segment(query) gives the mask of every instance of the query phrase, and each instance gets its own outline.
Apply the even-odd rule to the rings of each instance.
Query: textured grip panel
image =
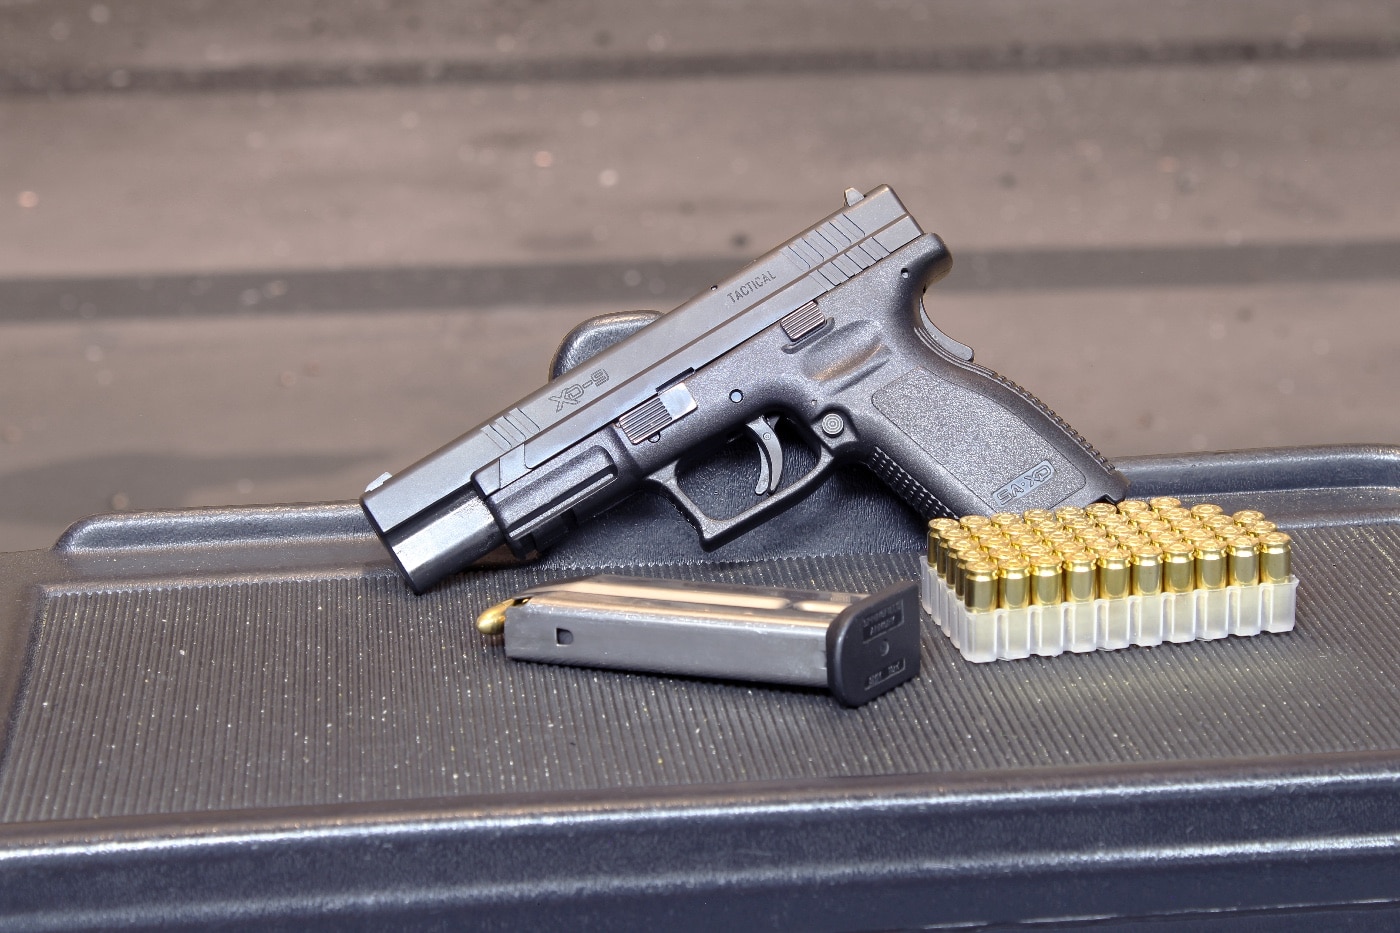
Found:
[[[880,448],[876,447],[865,464],[893,491],[912,506],[926,519],[938,517],[957,517],[953,511],[946,506],[928,489],[901,467]]]
[[[1116,471],[1114,465],[1108,460],[1086,439],[1052,409],[1035,395],[1009,379],[994,371],[974,364],[969,364],[971,368],[979,371],[992,378],[1030,403],[1062,429],[1101,466],[1108,471]]]

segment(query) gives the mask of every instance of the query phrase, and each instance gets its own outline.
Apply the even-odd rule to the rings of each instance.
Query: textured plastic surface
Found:
[[[1176,643],[1292,631],[1295,623],[1296,577],[1286,583],[1231,586],[1219,589],[1073,602],[976,612],[969,610],[926,563],[921,568],[921,605],[967,660],[978,663],[1045,656]]]
[[[1300,589],[1293,634],[985,665],[969,665],[937,629],[924,627],[920,678],[856,710],[840,709],[824,692],[511,663],[471,628],[478,611],[537,581],[597,570],[858,591],[917,576],[924,546],[922,522],[861,471],[846,472],[770,525],[707,556],[669,503],[641,496],[582,530],[542,563],[469,572],[422,598],[407,592],[354,504],[105,516],[76,525],[53,551],[0,555],[0,698],[8,709],[0,784],[0,919],[12,926],[85,927],[219,923],[304,929],[404,924],[487,927],[868,929],[1094,918],[1262,928],[1306,908],[1315,916],[1378,917],[1400,899],[1400,706],[1396,553],[1400,553],[1400,450],[1358,447],[1141,459],[1122,462],[1139,495],[1172,494],[1264,509],[1293,535]]]

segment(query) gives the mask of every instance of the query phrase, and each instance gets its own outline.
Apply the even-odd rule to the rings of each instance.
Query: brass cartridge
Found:
[[[1155,596],[1161,593],[1163,588],[1163,551],[1154,545],[1135,548],[1132,553],[1131,580],[1132,594],[1142,596]]]
[[[1278,530],[1276,524],[1270,521],[1265,520],[1262,520],[1251,523],[1249,527],[1249,533],[1257,537],[1261,537],[1274,532]]]
[[[959,521],[962,526],[970,532],[980,527],[990,524],[990,519],[985,516],[973,514],[971,515],[963,516]]]
[[[1223,508],[1217,504],[1209,503],[1202,503],[1191,507],[1190,512],[1200,520],[1204,520],[1211,516],[1223,514]]]
[[[1250,586],[1259,583],[1259,548],[1254,539],[1243,534],[1230,539],[1227,543],[1228,575],[1230,585]]]
[[[1069,519],[1086,517],[1086,513],[1084,509],[1076,506],[1063,506],[1053,511],[1054,515],[1061,523],[1065,523]]]
[[[1254,523],[1265,519],[1264,513],[1257,510],[1247,509],[1235,512],[1232,516],[1235,522],[1244,527],[1248,527]]]
[[[1031,602],[1036,605],[1052,605],[1060,603],[1063,595],[1062,576],[1062,565],[1058,558],[1049,554],[1032,556],[1031,563]]]
[[[1065,600],[1071,602],[1086,602],[1094,600],[1097,596],[1096,571],[1097,559],[1086,551],[1066,556],[1064,563],[1064,588]]]
[[[1117,511],[1126,516],[1130,516],[1150,510],[1149,504],[1143,500],[1135,499],[1125,499],[1118,504]]]
[[[991,523],[1000,527],[1005,527],[1011,525],[1019,524],[1022,520],[1019,514],[1007,512],[1000,512],[991,516]]]
[[[1107,503],[1100,502],[1088,505],[1083,509],[1086,514],[1095,518],[1100,518],[1106,515],[1113,515],[1117,514],[1119,510],[1117,506]]]
[[[951,530],[940,538],[938,562],[936,569],[940,576],[951,583],[954,546],[960,543],[975,541],[960,525],[958,528]]]
[[[970,611],[977,612],[990,611],[997,608],[997,566],[989,560],[974,560],[967,563],[964,572],[964,604]]]
[[[1228,582],[1226,549],[1223,544],[1213,538],[1197,541],[1194,557],[1197,586],[1202,589],[1211,590],[1224,589]]]
[[[1181,503],[1179,499],[1167,496],[1155,497],[1149,500],[1149,505],[1151,509],[1159,513],[1170,509],[1179,507]]]
[[[1022,516],[1024,521],[1029,525],[1035,525],[1053,522],[1055,518],[1053,513],[1047,510],[1041,509],[1031,509],[1025,511]]]
[[[1115,549],[1098,554],[1098,594],[1101,599],[1116,599],[1128,596],[1131,589],[1131,559],[1129,554],[1122,550]]]
[[[1272,531],[1260,537],[1259,583],[1274,584],[1287,582],[1291,575],[1291,537],[1284,532]]]
[[[936,569],[940,566],[940,553],[944,545],[946,535],[960,527],[956,521],[946,518],[937,518],[930,521],[928,527],[928,564]]]
[[[1170,526],[1177,527],[1193,518],[1189,510],[1179,507],[1166,508],[1168,509],[1158,510],[1160,515]]]
[[[958,541],[950,548],[949,571],[948,581],[960,599],[963,595],[963,574],[967,564],[979,560],[984,556],[980,545],[974,540]]]
[[[1163,591],[1170,593],[1185,593],[1195,589],[1195,550],[1189,543],[1179,542],[1166,546],[1163,550]]]
[[[1158,535],[1168,533],[1171,529],[1167,523],[1157,518],[1153,518],[1138,523],[1140,531],[1145,534],[1154,537]]]
[[[1203,520],[1203,524],[1207,527],[1220,533],[1223,531],[1232,531],[1239,527],[1233,517],[1222,513],[1209,516]]]
[[[1001,564],[998,569],[998,602],[1001,608],[1010,609],[1023,609],[1031,604],[1031,567],[1026,558],[1021,557],[1015,560],[1009,560]]]

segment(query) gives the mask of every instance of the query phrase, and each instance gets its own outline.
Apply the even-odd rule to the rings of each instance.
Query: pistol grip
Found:
[[[871,432],[875,450],[866,459],[873,470],[927,516],[948,513],[958,515],[1088,504],[1104,498],[1116,501],[1126,494],[1126,480],[1095,450],[1033,395],[989,370],[969,363],[917,366],[873,393],[869,401],[886,425]]]

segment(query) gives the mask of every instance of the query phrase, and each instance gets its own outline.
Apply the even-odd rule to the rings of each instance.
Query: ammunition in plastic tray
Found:
[[[923,606],[968,660],[979,662],[1211,639],[1290,631],[1293,627],[1297,581],[1291,566],[1291,538],[1256,509],[1227,513],[1218,505],[1203,502],[1187,509],[1172,496],[1056,510],[1031,510],[1019,516],[1004,512],[990,519],[935,520],[929,534],[930,552],[920,589]]]

